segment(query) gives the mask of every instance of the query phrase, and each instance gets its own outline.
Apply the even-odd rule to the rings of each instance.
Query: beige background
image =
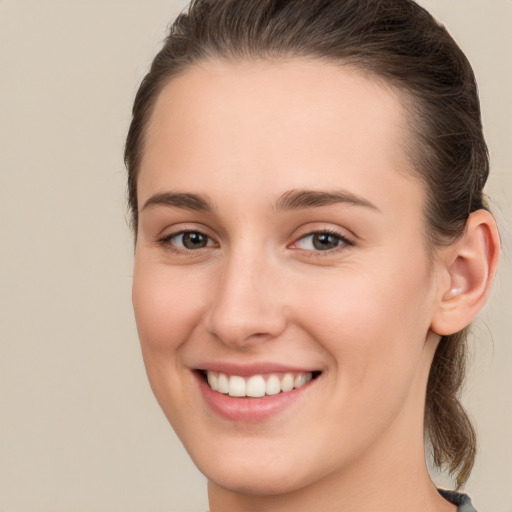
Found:
[[[201,511],[207,507],[204,479],[193,467],[157,406],[145,378],[130,303],[132,253],[131,238],[125,219],[122,149],[135,89],[164,35],[166,25],[185,1],[130,0],[0,0],[0,512]],[[481,454],[468,488],[481,512],[512,512],[512,371],[512,320],[512,280],[510,264],[512,221],[512,0],[424,0],[424,4],[445,22],[474,64],[481,90],[486,131],[494,167],[489,189],[501,227],[506,251],[492,300],[475,329],[475,359],[465,399],[479,427]]]

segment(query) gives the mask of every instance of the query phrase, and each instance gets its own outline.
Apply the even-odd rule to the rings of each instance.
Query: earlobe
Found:
[[[477,210],[469,216],[464,235],[447,250],[444,272],[448,273],[448,279],[444,279],[444,289],[439,290],[440,299],[431,324],[431,330],[440,335],[449,335],[461,330],[472,322],[483,307],[489,295],[498,264],[500,249],[499,235],[494,216],[485,210]]]

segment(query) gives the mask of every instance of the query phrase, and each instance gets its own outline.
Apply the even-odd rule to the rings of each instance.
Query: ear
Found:
[[[496,271],[499,258],[500,248],[499,234],[494,217],[488,212],[484,210],[477,210],[469,216],[464,235],[444,252],[440,270],[439,289],[439,301],[432,320],[431,327],[432,331],[442,336],[456,333],[471,323],[486,303]]]

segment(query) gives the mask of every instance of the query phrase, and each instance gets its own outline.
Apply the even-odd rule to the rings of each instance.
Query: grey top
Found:
[[[471,502],[471,499],[467,495],[448,490],[438,489],[439,493],[446,499],[454,504],[458,506],[457,512],[476,512],[476,511]]]

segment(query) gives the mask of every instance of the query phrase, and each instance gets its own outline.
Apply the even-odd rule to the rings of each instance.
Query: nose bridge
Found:
[[[286,325],[286,317],[278,287],[278,269],[276,264],[263,248],[256,249],[248,244],[240,243],[229,252],[224,261],[218,275],[210,309],[207,318],[207,329],[227,344],[242,346],[249,344],[254,341],[260,341],[278,336],[284,329]]]

